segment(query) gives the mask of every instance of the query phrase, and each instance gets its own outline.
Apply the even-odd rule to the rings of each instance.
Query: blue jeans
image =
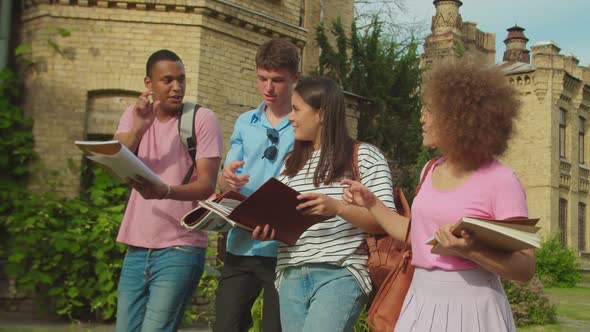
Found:
[[[149,249],[134,247],[129,247],[124,260],[118,287],[118,294],[116,332],[149,332],[176,331],[182,320],[185,305],[194,292],[204,269],[205,249],[188,246],[174,246],[162,249]]]
[[[281,324],[283,332],[307,331],[311,332],[324,331],[328,332],[351,331],[363,307],[367,302],[367,297],[363,292],[357,281],[347,269],[327,264],[309,264],[301,266],[289,267],[283,272],[279,290]]]

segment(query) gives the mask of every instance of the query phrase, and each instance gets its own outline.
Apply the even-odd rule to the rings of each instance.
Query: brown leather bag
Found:
[[[368,266],[372,282],[373,289],[380,289],[385,280],[392,270],[396,269],[400,259],[400,253],[404,252],[404,246],[405,242],[397,240],[386,234],[379,234],[377,235],[371,235],[367,236],[366,241],[369,252]],[[396,207],[397,213],[405,217],[410,218],[410,208],[407,200],[401,188],[395,186],[394,190],[394,202]]]
[[[399,317],[404,300],[411,283],[415,267],[411,265],[410,228],[409,223],[404,242],[398,241],[387,235],[367,236],[367,244],[369,248],[369,256],[368,265],[375,295],[369,308],[367,321],[373,332],[392,331]],[[410,217],[409,205],[402,190],[394,187],[394,200],[398,213],[406,217]],[[360,176],[358,168],[358,142],[353,149],[353,168],[355,179],[359,180]],[[439,158],[433,158],[427,165],[416,190],[416,194],[434,163]]]

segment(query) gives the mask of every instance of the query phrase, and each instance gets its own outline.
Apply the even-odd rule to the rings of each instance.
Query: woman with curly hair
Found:
[[[507,297],[500,281],[500,277],[511,280],[526,281],[532,278],[535,268],[534,249],[508,253],[494,250],[481,244],[474,235],[463,229],[459,238],[450,231],[456,222],[466,216],[504,220],[527,217],[526,197],[523,187],[512,170],[495,159],[506,150],[508,140],[513,130],[513,122],[519,107],[515,92],[499,69],[461,60],[454,64],[448,62],[428,72],[422,93],[424,106],[421,117],[423,145],[438,148],[442,154],[425,176],[421,188],[412,205],[412,225],[410,233],[413,253],[412,263],[416,268],[412,283],[405,300],[394,331],[515,331],[515,326]],[[344,192],[344,201],[367,208],[385,230],[394,237],[403,241],[409,220],[386,208],[370,191],[359,183],[345,180],[351,187]],[[444,256],[431,253],[431,246],[424,243],[432,235],[453,256]]]

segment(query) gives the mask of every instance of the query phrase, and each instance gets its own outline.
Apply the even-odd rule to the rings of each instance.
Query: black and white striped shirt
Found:
[[[297,266],[312,263],[326,263],[347,268],[356,279],[364,292],[368,295],[372,289],[371,282],[367,267],[368,251],[365,241],[365,233],[359,229],[338,216],[336,216],[311,227],[303,233],[294,246],[279,243],[276,272],[277,272],[276,287],[279,288],[280,283],[284,269],[291,266]],[[359,146],[358,153],[358,163],[361,182],[364,185],[390,208],[394,209],[391,174],[386,160],[381,152],[374,146],[364,143]],[[302,169],[293,177],[279,176],[279,180],[301,193],[315,192],[324,194],[337,200],[342,200],[343,188],[339,185],[339,181],[326,185],[322,183],[316,188],[313,183],[313,177],[320,155],[320,151],[315,151]]]

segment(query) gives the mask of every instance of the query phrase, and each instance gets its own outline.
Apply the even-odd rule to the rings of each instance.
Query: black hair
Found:
[[[162,49],[155,52],[148,58],[146,65],[146,76],[151,78],[152,69],[155,64],[160,61],[168,61],[179,62],[183,63],[179,56],[175,53],[171,51],[166,49]]]

